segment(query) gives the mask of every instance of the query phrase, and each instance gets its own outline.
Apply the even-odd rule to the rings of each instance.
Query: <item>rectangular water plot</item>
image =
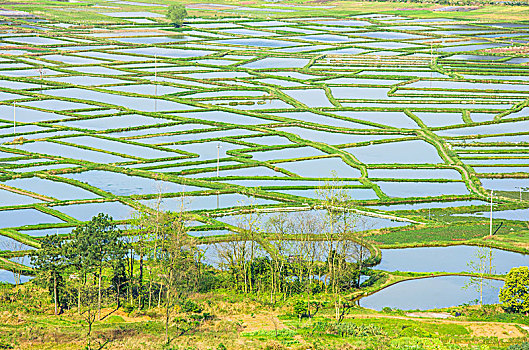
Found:
[[[286,176],[286,175],[263,166],[256,166],[258,167],[253,167],[233,169],[225,169],[219,170],[218,175],[220,177],[230,177],[234,176],[239,177],[245,177],[266,176],[273,177]],[[212,178],[217,177],[217,170],[213,171],[203,172],[187,175],[185,177],[194,178]]]
[[[326,158],[292,161],[288,162],[276,163],[274,165],[303,177],[310,178],[328,178],[332,177],[334,172],[338,177],[347,178],[357,178],[361,176],[361,174],[359,170],[350,166],[342,161],[342,159],[338,157],[333,157],[331,158]]]
[[[57,210],[69,216],[81,221],[88,221],[92,219],[92,217],[97,216],[100,212],[111,216],[115,220],[126,220],[131,218],[132,213],[136,211],[132,208],[119,202],[96,202],[94,203],[75,204],[51,207],[55,210]]]
[[[411,168],[405,169],[369,169],[368,174],[370,178],[378,178],[401,179],[442,179],[461,180],[462,178],[461,174],[457,170],[451,169],[433,169]]]
[[[279,202],[260,198],[254,198],[239,194],[232,194],[210,195],[202,196],[186,197],[182,198],[178,197],[166,198],[163,199],[162,204],[164,210],[179,211],[182,207],[186,210],[190,211],[201,210],[210,210],[223,208],[244,206],[253,205],[258,205],[275,204]],[[150,206],[154,205],[154,200],[142,200],[141,203]]]
[[[41,224],[47,223],[51,224],[64,222],[63,221],[53,216],[46,214],[35,209],[19,209],[15,210],[6,210],[0,211],[0,228],[13,228],[25,226]]]
[[[99,131],[111,129],[120,129],[169,123],[173,122],[173,120],[149,117],[137,114],[129,114],[116,116],[86,119],[72,120],[66,122],[58,123],[58,124],[70,127],[84,129],[95,130]]]
[[[418,140],[413,140],[409,141],[394,142],[358,147],[354,147],[343,149],[350,153],[364,163],[369,164],[381,164],[385,163],[390,164],[394,163],[407,164],[411,164],[428,163],[432,164],[443,163],[443,160],[439,156],[436,148],[432,145],[424,141]]]
[[[6,185],[48,197],[55,198],[62,200],[91,199],[99,198],[99,196],[82,188],[60,181],[54,181],[37,177],[33,177],[31,178],[19,178],[10,180],[3,182]]]
[[[65,89],[60,89],[47,91],[47,94],[55,96],[59,96],[67,98],[76,98],[128,108],[134,110],[149,112],[160,111],[188,110],[195,109],[194,107],[176,102],[160,99],[153,99],[138,97],[134,97],[115,94],[105,93],[97,91],[87,90],[75,88],[67,88]]]
[[[404,198],[415,197],[431,197],[447,195],[468,195],[469,191],[464,182],[400,182],[378,181],[374,183],[379,186],[384,193],[390,197]]]
[[[37,141],[39,142],[26,143],[22,145],[17,145],[16,148],[29,152],[46,155],[65,157],[97,163],[104,163],[104,164],[121,162],[126,161],[130,161],[131,159],[111,154],[95,151],[83,149],[77,147],[55,143],[56,142],[42,141]]]
[[[21,205],[32,204],[42,202],[41,200],[28,196],[16,193],[0,188],[0,207]]]
[[[105,151],[117,153],[140,158],[151,159],[179,156],[175,153],[156,149],[140,145],[138,145],[112,140],[88,136],[77,136],[79,137],[65,138],[61,139],[61,141],[76,145],[80,145],[96,149],[100,149]]]
[[[86,172],[61,175],[63,177],[83,182],[107,192],[120,196],[140,195],[145,194],[170,193],[178,193],[203,190],[203,188],[187,185],[183,185],[173,182],[157,180],[150,178],[135,176],[130,176],[125,174],[99,170],[84,171]]]

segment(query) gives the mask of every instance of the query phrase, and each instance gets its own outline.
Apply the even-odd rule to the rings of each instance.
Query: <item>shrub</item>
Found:
[[[529,350],[529,342],[522,342],[524,343],[510,345],[507,349],[510,350]]]
[[[4,340],[0,340],[0,349],[13,349],[14,347],[11,343]]]
[[[307,316],[308,310],[306,302],[302,300],[298,300],[294,303],[293,310],[294,308],[294,313],[300,318]]]
[[[320,321],[314,323],[313,327],[313,331],[324,333],[335,334],[342,336],[353,336],[357,337],[378,336],[384,335],[386,334],[383,329],[377,326],[369,324],[370,325],[359,325],[351,323],[335,323]]]
[[[187,313],[198,313],[202,312],[203,309],[198,304],[193,301],[189,299],[182,303],[181,307],[181,311]]]

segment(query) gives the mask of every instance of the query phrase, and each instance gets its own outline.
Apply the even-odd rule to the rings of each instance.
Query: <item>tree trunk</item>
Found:
[[[101,320],[101,291],[102,273],[102,268],[101,264],[99,269],[98,284],[98,320]]]
[[[138,300],[138,308],[141,309],[142,307],[142,299],[143,273],[143,251],[140,255],[140,263],[139,270],[140,268],[139,275],[139,281]]]
[[[131,247],[130,254],[130,274],[128,286],[127,291],[127,298],[130,302],[132,305],[133,299],[133,295],[132,290],[134,286],[134,251]]]
[[[165,325],[165,340],[166,344],[169,344],[168,328],[169,324],[169,311],[170,307],[169,294],[170,296],[169,287],[167,290],[166,302],[166,306]]]
[[[480,283],[480,306],[484,305],[483,304],[483,278],[481,278]]]
[[[121,308],[120,307],[120,285],[122,284],[118,283],[117,286],[117,309]]]
[[[340,316],[340,309],[339,300],[341,298],[337,295],[335,295],[335,314],[336,322],[339,322]]]
[[[149,290],[148,295],[149,293],[148,309],[152,308],[151,307],[152,297],[152,270],[151,272],[149,268]]]
[[[53,274],[54,286],[54,314],[56,315],[58,314],[58,310],[57,285],[56,277],[56,273],[54,270]]]

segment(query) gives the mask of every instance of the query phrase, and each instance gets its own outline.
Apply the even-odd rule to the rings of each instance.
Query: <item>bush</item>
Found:
[[[0,340],[0,349],[13,349],[14,347],[11,343],[4,340]]]
[[[181,311],[187,313],[201,313],[203,309],[196,303],[193,301],[189,299],[182,303],[181,307]]]
[[[510,350],[529,350],[529,342],[525,342],[518,344],[514,344],[508,347],[507,349]]]
[[[134,309],[135,307],[131,304],[127,303],[122,306],[123,311],[126,313],[131,313]]]
[[[354,336],[359,337],[372,336],[385,335],[385,333],[380,327],[373,325],[358,325],[350,323],[339,323],[334,325],[335,332],[343,337],[344,336]]]
[[[417,337],[431,337],[432,335],[431,333],[426,330],[422,328],[418,327],[404,326],[400,333],[400,336]]]
[[[314,323],[313,327],[313,331],[324,333],[335,334],[342,336],[353,336],[357,337],[378,336],[384,335],[386,334],[383,329],[377,326],[369,324],[370,325],[359,325],[351,323],[335,323],[320,321]]]
[[[294,308],[294,313],[300,318],[307,316],[308,312],[308,310],[306,302],[302,300],[298,300],[294,303],[293,310]]]
[[[120,316],[116,315],[112,315],[107,318],[107,322],[112,323],[120,323],[124,322],[124,319]]]

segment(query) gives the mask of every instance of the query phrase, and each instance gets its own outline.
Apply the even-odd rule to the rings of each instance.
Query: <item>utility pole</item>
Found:
[[[432,88],[433,72],[433,42],[431,42],[430,55],[430,69],[431,75],[430,84],[430,88]]]
[[[221,149],[220,141],[217,145],[217,178],[219,177],[220,169],[220,147]]]
[[[157,112],[157,56],[155,53],[154,68],[155,68],[154,73],[154,78],[155,98],[154,103],[155,103],[154,107],[154,111]]]
[[[40,92],[42,95],[43,85],[43,67],[41,66],[39,67],[40,81]]]
[[[490,230],[489,237],[492,237],[492,233],[493,227],[492,229],[493,219],[493,190],[491,190],[491,194],[490,209]]]
[[[220,172],[220,147],[221,149],[220,141],[217,145],[217,178],[219,178]],[[217,209],[219,209],[219,192],[217,192]]]
[[[16,102],[13,102],[13,114],[14,130],[14,135],[15,135],[14,137],[16,138]]]

